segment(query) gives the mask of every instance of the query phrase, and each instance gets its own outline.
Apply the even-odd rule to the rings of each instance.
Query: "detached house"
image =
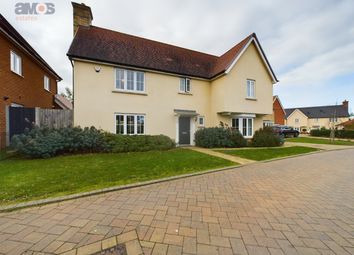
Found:
[[[6,120],[6,106],[19,107],[60,108],[55,97],[57,93],[57,82],[62,79],[16,30],[0,13],[0,104],[0,148],[4,147],[6,143],[6,131],[8,123]]]
[[[83,4],[73,3],[74,13],[74,38],[67,54],[73,65],[74,106],[74,125],[93,126],[118,134],[164,134],[174,139],[179,144],[193,144],[195,131],[199,128],[217,126],[222,122],[237,129],[247,138],[253,137],[254,131],[263,126],[263,117],[272,113],[273,99],[273,85],[278,81],[255,34],[250,35],[221,56],[215,56],[94,26],[90,25],[93,18],[90,7]]]
[[[341,105],[315,106],[317,107],[305,107],[285,109],[286,113],[286,121],[287,125],[292,127],[297,130],[301,132],[308,132],[312,129],[317,129],[324,128],[328,129],[336,126],[341,123],[349,120],[349,116],[348,107],[349,102],[345,100]]]

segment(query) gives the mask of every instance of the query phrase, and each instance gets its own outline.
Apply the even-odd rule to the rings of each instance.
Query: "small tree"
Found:
[[[336,114],[336,110],[335,110],[333,115],[332,122],[330,122],[330,141],[333,142],[335,138],[335,126]]]

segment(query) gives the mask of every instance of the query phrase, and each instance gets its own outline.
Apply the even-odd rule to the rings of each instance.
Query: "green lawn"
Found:
[[[13,203],[58,196],[114,186],[139,182],[166,177],[190,173],[234,165],[235,163],[219,158],[193,151],[184,149],[175,149],[168,151],[158,151],[134,153],[110,154],[93,154],[57,157],[50,159],[43,159],[29,160],[14,158],[4,159],[0,161],[0,205],[5,205]]]
[[[315,148],[303,147],[299,146],[295,146],[293,147],[269,148],[244,149],[226,150],[218,150],[218,153],[219,152],[244,158],[258,161],[276,158],[294,155],[307,153],[319,150]]]
[[[4,150],[0,150],[0,160],[3,160],[6,156],[6,152]]]
[[[286,141],[293,142],[305,143],[322,144],[340,145],[349,145],[354,146],[354,142],[349,141],[337,140],[336,140],[332,142],[328,139],[317,138],[307,137],[300,137],[296,138],[292,138],[286,139]]]

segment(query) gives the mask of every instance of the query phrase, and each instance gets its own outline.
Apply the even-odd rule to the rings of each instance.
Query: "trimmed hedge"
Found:
[[[175,145],[173,141],[166,136],[148,136],[144,135],[134,136],[129,136],[117,135],[106,133],[93,127],[83,129],[79,127],[54,129],[36,127],[31,130],[26,130],[24,134],[13,136],[11,146],[20,154],[32,158],[48,158],[60,155],[67,154],[97,153],[112,152],[146,151],[151,150],[164,150],[173,148]]]
[[[354,139],[354,130],[348,130],[342,129],[344,130],[335,130],[335,137],[337,138],[341,138]],[[311,136],[322,137],[330,137],[330,134],[331,130],[329,129],[320,129],[318,130],[311,130],[310,132]]]
[[[225,147],[229,148],[236,147],[243,147],[247,146],[247,141],[237,130],[229,128],[221,127],[214,127],[210,128],[205,128],[197,130],[195,134],[195,141],[196,145],[200,147],[211,148],[218,148]]]
[[[106,138],[109,143],[112,147],[112,152],[116,153],[127,152],[138,152],[156,150],[168,150],[174,148],[175,144],[173,140],[166,136],[162,135],[131,135],[133,136],[122,135],[106,134]]]
[[[256,131],[251,141],[251,146],[256,147],[274,147],[281,146],[284,142],[284,138],[274,133],[273,129],[270,127],[265,127]]]
[[[107,152],[111,150],[110,144],[105,140],[105,136],[103,132],[93,127],[83,129],[79,127],[54,129],[35,127],[29,131],[25,129],[25,133],[20,135],[16,135],[12,138],[12,142],[11,146],[21,154],[33,158],[47,158],[64,154],[86,153],[103,152]]]

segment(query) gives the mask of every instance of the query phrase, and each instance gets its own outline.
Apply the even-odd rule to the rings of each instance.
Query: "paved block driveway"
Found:
[[[11,254],[34,251],[49,253],[59,253],[126,232],[136,231],[143,251],[147,254],[311,254],[354,254],[354,149],[328,152],[273,162],[247,166],[233,170],[198,176],[130,190],[109,193],[88,198],[84,198],[38,208],[34,208],[0,215],[0,253]]]

